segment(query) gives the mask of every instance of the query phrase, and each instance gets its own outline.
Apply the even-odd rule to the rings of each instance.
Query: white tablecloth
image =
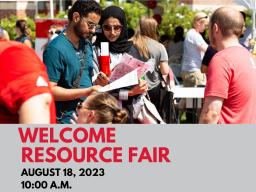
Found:
[[[190,87],[174,86],[176,87],[171,90],[174,92],[174,98],[186,98],[186,108],[201,108],[202,106],[202,99],[204,98],[204,94],[205,88],[203,87]]]

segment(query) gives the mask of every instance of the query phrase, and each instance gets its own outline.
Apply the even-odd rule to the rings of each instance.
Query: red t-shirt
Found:
[[[44,93],[51,93],[50,86],[45,66],[36,55],[32,49],[22,44],[16,42],[6,41],[0,41],[0,123],[18,123],[19,121],[18,111],[23,102],[34,96]],[[55,110],[54,99],[52,98],[51,108],[50,114],[51,124],[56,122],[55,114]],[[36,106],[30,110],[36,110]]]
[[[214,96],[219,97],[224,99],[223,106],[222,106],[220,118],[218,123],[232,123],[241,124],[250,123],[248,124],[256,123],[256,64],[252,56],[246,49],[242,47],[237,46],[228,48],[217,53],[212,59],[210,63],[207,75],[207,83],[205,91],[205,97],[210,96]]]

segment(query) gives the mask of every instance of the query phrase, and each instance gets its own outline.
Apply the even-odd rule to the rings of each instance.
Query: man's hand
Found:
[[[103,86],[97,85],[95,85],[88,88],[85,88],[85,96],[88,96],[94,93],[98,92],[98,90]]]

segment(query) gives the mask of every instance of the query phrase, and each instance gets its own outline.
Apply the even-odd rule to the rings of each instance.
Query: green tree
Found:
[[[126,15],[127,19],[128,26],[134,29],[135,29],[138,24],[140,18],[143,16],[147,15],[147,9],[144,5],[137,1],[133,3],[123,3],[118,6],[121,6],[123,8]]]
[[[183,27],[185,32],[189,29],[191,28],[192,19],[194,16],[194,11],[191,10],[188,6],[184,4],[180,4],[178,0],[171,0],[173,1],[167,0],[165,0],[158,4],[164,8],[164,13],[162,17],[162,22],[160,26],[159,27],[159,35],[168,34],[172,37],[174,36],[174,31],[175,27],[180,26],[182,26]]]
[[[18,20],[17,16],[13,15],[8,18],[4,18],[0,20],[0,26],[6,30],[9,34],[11,40],[14,40],[17,36],[15,30],[15,25],[17,20]],[[25,20],[27,21],[28,26],[30,30],[30,37],[33,43],[35,39],[35,24],[34,20],[30,18],[26,18]]]
[[[112,5],[115,5],[120,7],[123,8],[123,9],[125,13],[127,18],[127,22],[128,26],[134,29],[135,29],[141,16],[146,15],[147,13],[147,8],[142,4],[138,1],[133,2],[135,3],[120,2],[117,0],[113,0],[112,3]],[[105,1],[107,0],[101,0],[100,3],[100,5],[104,8],[108,6],[110,4]]]
[[[167,34],[169,34],[172,38],[174,35],[174,31],[175,27],[180,26],[184,27],[185,33],[190,27],[191,29],[191,22],[194,15],[194,11],[193,11],[187,6],[183,4],[180,4],[178,0],[163,0],[159,2],[158,1],[158,6],[162,6],[164,8],[164,12],[162,16],[162,22],[160,26],[159,27],[159,31],[158,31],[160,35]],[[119,6],[123,8],[126,14],[128,25],[128,26],[133,28],[134,30],[138,24],[138,22],[141,17],[146,15],[153,16],[153,10],[147,8],[144,4],[139,1],[134,1],[134,3],[120,2],[118,0],[114,0],[111,4]],[[101,0],[100,3],[103,8],[107,6],[106,0]]]

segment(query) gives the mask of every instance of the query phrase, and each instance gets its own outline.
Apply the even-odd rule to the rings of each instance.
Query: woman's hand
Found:
[[[139,84],[135,86],[130,90],[129,91],[128,95],[130,96],[139,95],[144,93],[147,92],[148,88],[147,83],[145,80],[139,80]]]
[[[108,84],[109,84],[109,78],[102,72],[100,72],[97,77],[95,81],[94,82],[95,85],[99,85],[104,86]]]

